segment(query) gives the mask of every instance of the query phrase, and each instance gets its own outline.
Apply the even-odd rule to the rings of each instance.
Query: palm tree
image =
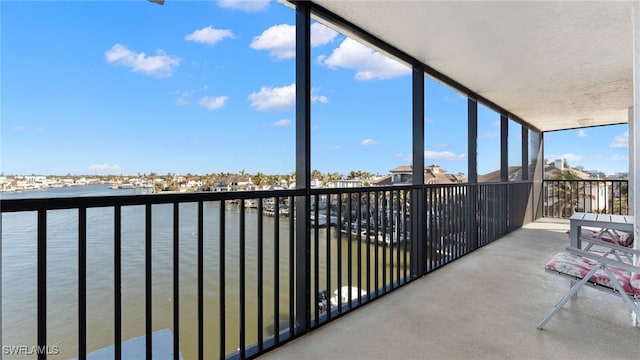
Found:
[[[553,193],[551,197],[552,203],[549,210],[550,216],[559,217],[570,217],[576,210],[581,203],[584,208],[587,198],[594,200],[595,196],[591,194],[591,186],[589,186],[589,192],[586,191],[586,184],[575,172],[570,169],[565,169],[552,176],[549,180],[558,180],[557,184],[554,188]]]
[[[265,174],[261,172],[258,172],[255,176],[254,178],[255,182],[254,182],[256,186],[260,187],[267,178]]]

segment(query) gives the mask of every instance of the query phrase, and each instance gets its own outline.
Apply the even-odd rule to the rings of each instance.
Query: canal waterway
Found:
[[[258,238],[258,220],[263,221],[262,243],[263,333],[265,337],[273,335],[274,324],[279,323],[280,330],[288,328],[289,310],[289,218],[281,217],[276,225],[275,218],[261,215],[256,209],[245,209],[246,345],[253,344],[258,340]],[[37,345],[37,214],[33,212],[2,214],[2,346]],[[59,349],[59,354],[51,358],[77,357],[78,316],[78,210],[54,210],[47,213],[47,343]],[[405,269],[405,255],[398,256],[401,246],[389,247],[355,240],[349,235],[341,234],[338,228],[317,229],[318,268],[319,290],[327,290],[330,297],[338,286],[358,285],[358,254],[361,262],[360,281],[366,292],[390,283],[396,273],[399,257],[401,269]],[[114,208],[87,209],[87,351],[91,351],[114,345]],[[122,341],[143,336],[145,331],[145,206],[122,207]],[[197,203],[180,204],[179,230],[180,350],[185,359],[197,358],[198,337],[197,290]],[[173,204],[152,206],[152,330],[173,329]],[[204,358],[217,358],[219,353],[219,302],[223,292],[219,287],[220,271],[220,202],[205,202],[204,207]],[[240,206],[226,205],[225,210],[225,350],[228,355],[240,347]],[[142,194],[142,189],[113,190],[104,185],[79,186],[14,193],[0,193],[0,199],[122,195]],[[312,230],[310,242],[312,250],[311,269],[315,268],[316,231]],[[275,300],[274,290],[276,268],[279,274],[279,298]],[[331,279],[328,287],[326,276],[329,262]],[[315,273],[312,272],[312,289],[315,289]],[[274,310],[274,301],[278,302],[278,314]],[[280,254],[276,263],[275,249]],[[338,282],[338,266],[342,276]],[[366,288],[368,273],[370,288]]]

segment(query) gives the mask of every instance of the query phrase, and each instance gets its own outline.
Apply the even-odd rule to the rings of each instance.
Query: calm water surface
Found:
[[[36,240],[37,216],[35,212],[2,214],[2,345],[37,345],[37,244]],[[273,217],[261,217],[255,209],[246,209],[246,344],[257,342],[258,285],[258,217],[264,221],[263,253],[263,333],[265,337],[273,334],[274,322],[279,321],[281,330],[288,327],[289,289],[289,219],[282,217],[277,225]],[[47,338],[49,346],[59,346],[60,354],[52,358],[68,358],[77,356],[78,318],[78,210],[54,210],[47,213]],[[93,208],[87,211],[87,352],[113,345],[114,341],[114,208]],[[122,341],[145,334],[145,279],[144,274],[145,206],[122,207]],[[185,203],[180,205],[179,229],[180,349],[185,359],[197,358],[197,204]],[[152,206],[152,286],[153,330],[173,329],[173,204]],[[388,283],[394,267],[390,266],[390,249],[342,238],[336,228],[331,228],[327,237],[327,229],[319,229],[319,290],[327,289],[327,245],[330,245],[331,293],[338,287],[337,271],[338,263],[342,265],[341,286],[347,285],[349,246],[352,253],[352,285],[358,284],[356,266],[359,245],[362,263],[366,265],[366,253],[370,256],[370,282],[374,288],[375,256],[378,252],[379,287],[384,271]],[[204,316],[205,358],[217,358],[219,353],[219,300],[222,294],[219,284],[220,271],[219,254],[219,202],[206,202],[204,206]],[[225,348],[227,355],[239,348],[239,220],[239,206],[227,205],[225,236]],[[0,194],[1,199],[22,198],[124,195],[142,194],[140,190],[111,190],[105,185],[98,185]],[[279,268],[279,314],[274,313],[274,270]],[[279,247],[279,262],[275,262],[276,239]],[[366,284],[366,269],[362,269],[362,285]],[[338,247],[343,254],[338,261]],[[276,226],[280,235],[275,239]],[[386,265],[382,260],[386,252]]]

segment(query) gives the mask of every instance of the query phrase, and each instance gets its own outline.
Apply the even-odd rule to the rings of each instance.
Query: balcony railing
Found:
[[[1,201],[4,273],[4,345],[32,344],[59,348],[62,356],[85,358],[87,353],[110,346],[116,359],[126,355],[122,341],[141,336],[148,359],[157,351],[153,333],[170,328],[174,358],[250,358],[280,345],[377,298],[492,241],[532,220],[529,214],[531,182],[509,183],[404,186],[346,189],[326,189],[121,196],[7,200]],[[308,204],[308,221],[298,224],[296,204]],[[9,324],[23,324],[12,329]]]
[[[543,192],[544,206],[544,216],[556,218],[568,218],[575,212],[583,212],[600,213],[624,215],[628,214],[628,180],[544,180]]]

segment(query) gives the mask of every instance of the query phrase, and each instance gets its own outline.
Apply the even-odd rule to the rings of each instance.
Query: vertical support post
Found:
[[[521,128],[521,155],[522,153],[521,160],[521,181],[529,181],[528,160],[529,155],[528,150],[529,130],[524,124]]]
[[[469,95],[468,100],[468,180],[469,186],[467,187],[468,205],[467,215],[468,223],[467,230],[470,247],[470,251],[478,248],[477,207],[478,186],[477,185],[478,180],[477,173],[477,137],[478,113],[477,98],[473,95]]]
[[[508,163],[508,117],[504,112],[500,114],[500,164],[500,182],[508,182],[508,173],[509,168]],[[502,235],[509,231],[510,217],[511,213],[509,207],[510,204],[508,187],[501,188],[497,190],[502,196],[502,201],[501,208],[499,211],[499,218],[501,224],[499,234]]]
[[[424,192],[424,137],[425,127],[424,123],[425,113],[425,101],[424,72],[421,66],[413,64],[412,94],[413,110],[412,120],[413,166],[413,185],[419,185],[420,187],[412,190],[411,201],[411,251],[410,255],[411,271],[411,276],[414,278],[423,275],[426,271],[426,220]]]
[[[474,184],[478,182],[477,173],[477,141],[478,111],[477,98],[473,95],[469,95],[468,100],[468,182]]]
[[[296,197],[296,210],[295,270],[296,282],[295,317],[298,330],[302,333],[309,331],[310,321],[310,249],[309,245],[310,237],[310,140],[311,80],[311,63],[310,44],[311,22],[311,8],[309,2],[296,2],[296,9],[296,188],[304,190],[304,196]]]
[[[529,128],[523,125],[521,127],[521,180],[529,183],[529,168],[528,164],[529,154]],[[532,203],[532,189],[531,185],[528,185],[528,190],[526,194],[526,203],[521,205],[526,207],[523,212],[523,225],[532,221],[533,217],[533,209],[531,205]]]
[[[500,119],[500,124],[501,132],[500,130],[501,148],[501,154],[500,159],[501,159],[500,182],[508,182],[508,119],[507,114],[501,112]]]
[[[534,142],[535,147],[530,150],[535,153],[535,158],[533,158],[533,173],[532,181],[532,185],[533,215],[534,215],[533,220],[534,221],[543,216],[543,195],[542,193],[543,189],[544,167],[544,132],[537,132],[537,138]]]

